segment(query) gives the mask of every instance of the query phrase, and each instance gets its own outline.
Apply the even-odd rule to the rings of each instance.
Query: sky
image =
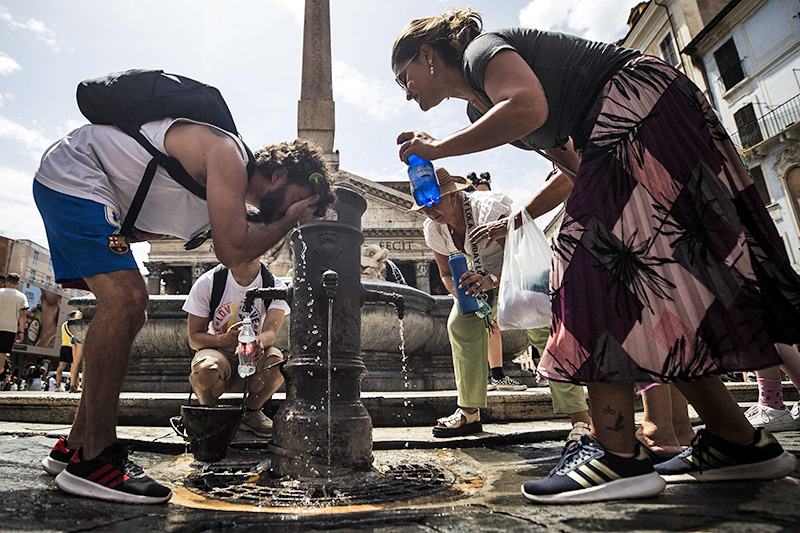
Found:
[[[254,150],[267,144],[290,140],[297,137],[297,104],[300,92],[304,0],[0,0],[0,235],[14,239],[28,239],[47,247],[45,231],[31,194],[32,179],[44,150],[62,136],[86,123],[75,103],[75,89],[81,80],[131,68],[154,68],[180,74],[217,86],[223,94],[245,141]],[[482,14],[485,29],[520,26],[570,33],[610,43],[626,36],[628,12],[639,0],[477,0],[461,3],[438,0],[331,0],[331,46],[336,125],[334,148],[339,150],[341,169],[375,181],[407,180],[405,166],[398,158],[396,135],[407,129],[422,130],[439,139],[468,125],[463,101],[451,99],[423,114],[414,101],[408,102],[395,82],[390,63],[391,47],[397,35],[411,19],[441,14],[455,7],[471,7]],[[507,146],[484,152],[439,160],[452,174],[491,172],[493,189],[508,194],[517,209],[541,187],[552,165],[538,155]],[[146,260],[147,244],[133,245],[137,261]],[[543,228],[551,217],[549,213],[536,221]]]

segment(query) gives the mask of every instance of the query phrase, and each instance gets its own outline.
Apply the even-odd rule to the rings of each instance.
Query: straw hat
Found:
[[[466,178],[459,176],[451,176],[445,168],[439,167],[435,167],[437,178],[439,184],[441,197],[469,188],[471,184]],[[420,210],[423,207],[416,204],[407,211],[411,212]]]

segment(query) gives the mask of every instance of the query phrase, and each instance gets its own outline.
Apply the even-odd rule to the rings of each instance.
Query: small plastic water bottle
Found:
[[[256,337],[252,325],[250,317],[244,318],[238,337],[239,345],[238,355],[239,359],[238,373],[242,379],[255,373],[255,367],[253,355],[255,350]]]
[[[410,155],[408,159],[409,163],[408,172],[412,193],[416,202],[419,206],[428,207],[439,202],[441,195],[440,189],[434,168],[431,162],[414,155]]]
[[[465,256],[460,251],[452,251],[449,255],[449,264],[452,276],[456,286],[458,304],[460,313],[464,314],[478,310],[478,303],[475,297],[466,293],[467,287],[459,289],[458,287],[461,276],[468,270]]]

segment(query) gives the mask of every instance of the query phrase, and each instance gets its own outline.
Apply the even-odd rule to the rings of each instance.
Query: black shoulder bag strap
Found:
[[[158,150],[139,132],[140,125],[133,124],[119,125],[121,130],[132,137],[150,153],[153,157],[146,167],[144,174],[123,222],[120,234],[126,236],[132,236],[134,225],[153,180],[157,167],[161,165],[169,173],[170,177],[193,194],[204,200],[206,199],[206,189],[191,177],[175,158],[169,157]]]
[[[477,316],[483,318],[488,331],[494,332],[494,324],[491,318],[491,314],[494,302],[495,292],[494,288],[487,291],[480,293],[477,297],[479,301],[479,309],[475,312]],[[471,194],[464,192],[463,212],[465,217],[467,236],[476,226],[476,222],[473,213],[471,202]],[[473,266],[475,272],[482,275],[486,275],[487,271],[484,267],[482,251],[475,242],[470,241]]]
[[[218,306],[220,303],[225,290],[227,279],[229,269],[221,264],[214,268],[212,279],[212,291],[209,304],[209,313],[207,323],[211,322]]]

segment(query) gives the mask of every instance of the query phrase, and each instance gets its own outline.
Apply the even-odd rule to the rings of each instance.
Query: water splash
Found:
[[[408,359],[405,348],[404,321],[398,317],[400,342],[399,349],[401,354],[402,370],[404,385],[404,389],[407,393],[410,389],[410,386],[408,373],[409,373]],[[407,395],[404,399],[404,406],[409,409],[407,417],[411,418],[411,408],[413,408],[413,402]]]
[[[330,482],[331,468],[331,446],[332,436],[331,417],[332,373],[332,333],[333,311],[333,300],[331,297],[328,301],[327,358],[327,426],[328,439],[327,446],[327,456],[328,476]]]

